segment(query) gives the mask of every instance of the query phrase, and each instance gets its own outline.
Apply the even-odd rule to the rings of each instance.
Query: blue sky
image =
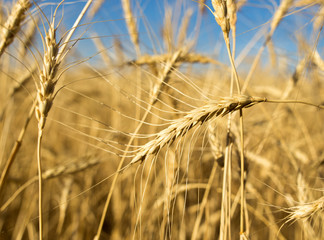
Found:
[[[189,38],[195,36],[195,27],[197,19],[197,10],[198,4],[190,0],[180,0],[176,1],[166,0],[133,0],[132,3],[140,34],[141,49],[143,53],[165,52],[161,35],[161,29],[163,24],[166,6],[169,6],[173,12],[172,20],[175,31],[179,26],[183,15],[187,8],[192,8],[194,11],[188,33]],[[312,18],[319,8],[315,6],[288,16],[282,21],[275,33],[273,39],[275,47],[277,53],[295,60],[298,58],[297,36],[301,34],[310,44],[314,44],[315,35],[312,31]],[[111,47],[114,38],[119,38],[127,52],[131,56],[135,56],[126,26],[121,5],[120,0],[106,0],[104,4],[94,18],[91,20],[93,23],[87,32],[87,36],[99,35],[107,48]],[[237,33],[237,54],[244,50],[252,38],[262,29],[266,32],[269,27],[272,16],[279,4],[279,0],[264,0],[256,1],[249,0],[246,5],[242,8],[238,14]],[[216,23],[212,14],[207,9],[202,18],[202,22],[196,48],[198,52],[206,53],[225,61],[227,59],[220,28]],[[66,1],[64,8],[64,24],[67,29],[71,27],[77,15],[83,7],[86,1]],[[78,44],[86,51],[88,55],[92,55],[96,50],[90,41],[83,41]],[[259,41],[254,44],[251,50],[251,55],[255,54],[263,42],[265,37],[261,37]],[[323,50],[323,39],[321,37],[317,48],[322,56]],[[48,6],[44,8],[47,13],[53,12],[54,7]],[[41,1],[44,3],[56,3],[60,1]],[[211,7],[210,0],[206,3]],[[295,11],[300,9],[290,9]],[[84,28],[79,31],[80,33]]]

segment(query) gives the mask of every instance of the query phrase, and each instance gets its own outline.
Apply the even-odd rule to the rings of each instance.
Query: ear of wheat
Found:
[[[258,103],[268,101],[264,98],[246,96],[242,95],[237,96],[229,97],[224,98],[220,101],[210,103],[199,108],[193,110],[183,117],[174,121],[169,127],[165,129],[158,133],[156,138],[144,145],[133,159],[130,164],[145,160],[148,156],[156,154],[162,147],[168,144],[172,144],[176,139],[181,137],[185,135],[189,130],[198,125],[200,125],[215,117],[221,117],[241,109],[250,107]]]
[[[36,116],[38,123],[39,130],[42,130],[44,128],[47,115],[51,108],[53,100],[55,86],[57,82],[57,79],[55,79],[60,62],[57,57],[58,52],[59,48],[59,43],[56,42],[56,30],[53,22],[50,26],[48,31],[45,37],[45,49],[43,63],[43,67],[40,73],[40,82],[37,88],[37,97]]]
[[[5,49],[13,42],[15,36],[18,32],[20,30],[21,24],[25,18],[27,10],[31,7],[31,4],[29,0],[18,0],[14,6],[7,20],[4,25],[1,29],[1,38],[2,36],[0,43],[0,56],[4,53]]]

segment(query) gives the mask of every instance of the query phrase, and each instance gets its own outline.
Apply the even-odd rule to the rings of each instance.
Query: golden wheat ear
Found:
[[[174,121],[169,127],[165,129],[158,133],[157,137],[153,140],[144,145],[133,159],[130,164],[145,160],[148,156],[157,154],[162,147],[172,144],[175,140],[182,137],[191,129],[196,126],[202,125],[209,120],[215,117],[222,117],[230,113],[246,108],[250,107],[258,103],[267,101],[265,98],[255,97],[241,95],[239,96],[227,97],[220,100],[222,101],[212,102],[199,108],[193,110],[183,117]]]
[[[0,53],[0,56],[4,53],[5,49],[12,43],[16,35],[19,31],[22,23],[26,17],[26,14],[28,10],[32,5],[29,0],[18,0],[15,4],[7,20],[4,25],[1,29]]]

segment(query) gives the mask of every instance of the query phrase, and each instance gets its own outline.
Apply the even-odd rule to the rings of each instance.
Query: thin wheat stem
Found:
[[[230,219],[231,219],[230,215],[231,211],[231,197],[230,199],[231,191],[231,176],[232,148],[231,125],[232,117],[232,113],[228,113],[227,127],[225,156],[224,171],[223,182],[222,203],[225,207],[222,206],[221,217],[221,234],[226,238],[228,233],[228,238],[231,239],[231,223]],[[232,31],[233,47],[231,57],[233,59],[235,58],[236,40],[236,4],[234,0],[230,0],[226,2],[229,19],[231,31]],[[240,88],[237,79],[235,68],[232,67],[231,79],[230,86],[230,96],[233,96],[234,90],[234,77],[236,82],[238,90]],[[223,33],[227,48],[230,46],[229,39],[229,33]]]
[[[39,219],[39,239],[42,240],[43,234],[43,221],[42,202],[42,171],[41,152],[41,145],[42,141],[43,131],[40,129],[38,132],[37,151],[37,155],[38,173],[38,195],[39,199],[38,203]]]
[[[102,230],[102,229],[105,219],[108,209],[113,192],[113,190],[115,187],[118,178],[127,155],[127,153],[131,145],[136,137],[137,132],[138,133],[149,113],[149,111],[146,111],[143,116],[140,122],[137,126],[133,134],[134,134],[130,139],[125,150],[125,154],[122,157],[117,168],[117,170],[110,188],[105,204],[98,228],[97,233],[94,238],[94,240],[99,240]]]
[[[12,149],[8,159],[4,168],[2,171],[0,181],[0,193],[3,184],[6,178],[12,164],[22,144],[23,138],[24,136],[30,121],[31,120],[35,110],[36,102],[35,102],[31,108],[29,112],[28,116],[23,127],[20,132],[18,137]]]
[[[45,37],[44,48],[43,68],[40,72],[40,81],[38,85],[36,85],[37,91],[37,102],[35,110],[36,116],[38,123],[37,159],[39,180],[38,178],[39,186],[39,239],[42,239],[43,235],[42,199],[42,175],[41,152],[41,148],[43,132],[48,114],[51,109],[55,96],[55,87],[59,79],[58,73],[58,69],[65,56],[69,52],[66,48],[68,43],[76,28],[79,24],[85,13],[93,0],[89,0],[86,4],[76,20],[61,46],[59,41],[57,44],[56,37],[55,18],[58,7],[64,2],[62,1],[59,3],[54,13],[52,22],[48,24],[50,25]]]
[[[243,114],[243,110],[239,108],[240,120],[240,133],[241,147],[240,151],[241,167],[240,165],[241,171],[241,176],[240,180],[241,184],[241,197],[240,218],[240,232],[242,235],[245,231],[244,230],[244,206],[245,198],[244,177],[244,171],[245,173],[244,166],[244,127]],[[224,37],[226,44],[229,57],[231,63],[235,78],[238,92],[240,94],[241,92],[238,74],[235,66],[232,54],[231,55],[230,44],[228,34],[224,34]]]
[[[79,24],[82,19],[93,1],[94,0],[88,0],[86,4],[83,8],[78,17],[74,23],[66,38],[64,40],[57,55],[57,60],[58,58],[60,62],[63,58],[64,58],[68,51],[66,51],[67,46],[71,38]]]
[[[208,182],[206,187],[202,201],[200,206],[199,213],[196,219],[193,230],[191,238],[191,240],[195,240],[197,238],[199,226],[206,206],[208,201],[208,198],[213,181],[216,174],[217,166],[218,165],[216,160],[215,160],[212,168]]]

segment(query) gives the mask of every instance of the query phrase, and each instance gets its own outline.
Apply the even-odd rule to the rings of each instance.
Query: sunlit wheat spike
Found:
[[[232,29],[236,28],[237,16],[237,8],[235,0],[227,0],[226,2],[228,15],[231,29]]]
[[[320,69],[323,71],[324,71],[324,61],[321,57],[317,50],[316,50],[313,55],[313,59],[312,60],[315,65]]]
[[[192,9],[188,9],[185,13],[182,19],[182,21],[181,26],[180,26],[178,35],[177,44],[178,48],[180,48],[184,43],[186,38],[189,25],[193,12]]]
[[[303,6],[312,5],[318,4],[323,5],[323,0],[298,0],[295,2],[295,6],[299,7]]]
[[[214,64],[223,65],[223,64],[216,60],[207,56],[201,55],[203,54],[192,53],[189,53],[182,55],[179,60],[179,61],[188,63],[192,63],[209,64],[209,63]]]
[[[128,29],[131,39],[135,47],[135,48],[139,49],[139,36],[136,24],[136,21],[134,17],[132,12],[130,0],[121,0],[124,13],[125,19]]]
[[[221,117],[226,115],[229,113],[245,108],[250,107],[257,103],[266,101],[266,98],[244,96],[244,95],[223,98],[221,101],[211,102],[201,107],[195,109],[189,112],[188,114],[181,118],[176,120],[167,128],[158,133],[156,138],[143,146],[136,155],[131,162],[131,165],[139,161],[145,160],[148,156],[156,154],[163,147],[168,144],[172,144],[177,138],[181,138],[183,136],[191,129],[196,126],[201,125],[211,119],[215,117]]]
[[[69,174],[72,174],[86,170],[99,164],[104,161],[102,159],[92,156],[87,156],[72,162],[52,168],[47,170],[42,173],[42,179],[45,180],[51,179],[57,177]],[[14,194],[1,206],[0,211],[4,211],[13,201],[22,192],[32,184],[38,181],[38,176],[35,176],[29,180],[16,190]]]
[[[314,30],[316,31],[321,28],[324,24],[324,1],[323,4],[320,8],[320,9],[314,18],[313,25]]]
[[[174,41],[173,43],[174,35],[174,31],[172,21],[172,12],[171,8],[167,7],[165,10],[164,22],[163,26],[162,31],[163,40],[167,50],[167,52],[171,52],[173,50],[174,46]]]
[[[208,124],[208,139],[211,146],[212,153],[215,159],[216,159],[222,156],[223,155],[223,151],[221,146],[220,141],[217,137],[216,133],[215,122],[211,121]]]
[[[271,36],[275,30],[284,16],[288,11],[290,6],[293,4],[293,0],[282,0],[279,7],[276,11],[273,17],[273,19],[271,23],[271,27],[270,34]]]
[[[170,75],[172,72],[177,66],[178,61],[180,56],[183,51],[182,50],[178,50],[170,56],[171,57],[167,60],[163,69],[160,73],[159,75],[157,84],[155,84],[152,90],[152,96],[151,94],[152,104],[155,104],[159,97],[161,93],[163,88],[168,82],[170,78]]]
[[[11,13],[8,18],[4,25],[1,29],[0,53],[0,57],[4,52],[5,50],[13,41],[15,36],[18,32],[24,19],[25,19],[27,10],[31,7],[31,4],[29,0],[18,0],[14,6],[13,7]]]
[[[324,197],[322,197],[312,202],[301,204],[301,205],[290,208],[289,210],[291,213],[288,218],[288,220],[287,222],[291,221],[302,220],[306,220],[311,217],[315,215],[316,213],[323,212],[324,210]]]
[[[236,0],[236,4],[237,10],[238,11],[246,4],[247,0]]]
[[[91,8],[89,10],[88,15],[90,18],[94,17],[99,10],[102,6],[105,1],[103,0],[96,0],[98,1],[94,1],[94,3],[93,3]]]
[[[36,117],[38,121],[38,126],[40,130],[44,128],[45,124],[46,118],[51,108],[53,100],[55,86],[57,82],[56,76],[57,72],[60,62],[57,57],[59,48],[59,44],[56,41],[56,30],[53,22],[49,27],[49,29],[45,37],[45,49],[43,61],[43,67],[40,73],[40,82],[37,88],[37,104],[35,112],[36,112]]]
[[[221,28],[224,34],[228,34],[230,31],[230,25],[226,2],[225,0],[211,0],[214,10],[213,14],[215,18],[216,21]]]
[[[210,64],[208,63],[222,65],[220,62],[214,59],[204,55],[196,53],[187,53],[179,56],[177,61],[179,62],[186,63],[193,63]],[[125,64],[129,65],[141,65],[158,64],[162,62],[166,62],[171,56],[171,54],[163,54],[161,55],[143,55],[140,57],[134,60],[130,61]]]
[[[216,121],[209,121],[207,125],[208,135],[208,141],[210,145],[211,149],[211,152],[215,160],[218,162],[219,166],[224,167],[224,155],[220,140],[216,133],[215,122]]]
[[[84,159],[78,160],[65,165],[59,166],[55,168],[50,169],[46,171],[42,174],[42,178],[45,179],[47,179],[59,176],[65,174],[71,174],[82,171],[98,164],[103,161],[101,159],[93,157],[87,157]]]

